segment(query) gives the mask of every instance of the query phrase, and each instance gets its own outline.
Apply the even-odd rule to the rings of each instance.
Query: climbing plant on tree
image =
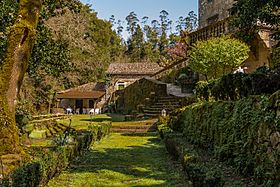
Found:
[[[0,155],[11,153],[16,153],[20,151],[19,140],[15,120],[15,107],[17,96],[21,86],[24,74],[26,70],[27,66],[36,37],[36,30],[42,5],[41,0],[20,0],[19,4],[18,15],[16,20],[8,37],[8,42],[7,47],[5,53],[5,57],[2,66],[0,74],[0,143]]]
[[[249,47],[244,43],[236,39],[226,36],[218,38],[213,38],[206,41],[199,41],[193,46],[189,52],[190,59],[189,64],[192,69],[197,72],[204,75],[208,80],[215,79],[220,77],[233,71],[237,67],[241,65],[249,56]]]

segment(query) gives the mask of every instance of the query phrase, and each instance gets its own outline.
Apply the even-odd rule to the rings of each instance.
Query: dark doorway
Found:
[[[76,102],[76,112],[78,108],[79,110],[79,114],[83,114],[83,100],[81,99],[77,99]]]
[[[89,108],[92,109],[94,108],[94,100],[89,100]]]

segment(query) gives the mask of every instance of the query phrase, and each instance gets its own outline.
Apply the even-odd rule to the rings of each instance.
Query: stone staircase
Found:
[[[144,134],[150,132],[156,132],[156,127],[155,122],[156,124],[157,119],[152,119],[154,120],[139,121],[125,122],[117,124],[115,124],[111,127],[110,132],[113,133],[127,133],[132,134],[137,133]]]
[[[165,109],[167,113],[167,114],[173,110],[179,108],[180,108],[180,98],[172,96],[166,96],[164,97],[159,97],[156,102],[152,105],[144,108],[144,112],[145,116],[150,118],[152,117],[156,117],[160,115],[161,115],[163,109]]]
[[[181,97],[192,97],[193,95],[193,93],[182,93],[182,91],[181,87],[173,84],[166,84],[167,86],[167,94],[171,96],[179,97],[183,98]]]

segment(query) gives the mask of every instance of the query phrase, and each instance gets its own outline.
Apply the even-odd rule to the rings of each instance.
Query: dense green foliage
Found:
[[[279,131],[280,118],[276,113],[276,109],[272,109],[267,97],[251,97],[235,102],[213,102],[197,103],[187,107],[177,116],[173,117],[168,124],[171,128],[177,131],[182,132],[187,141],[199,147],[213,152],[217,158],[232,165],[241,173],[247,176],[253,176],[254,181],[259,184],[270,186],[276,186],[280,183],[279,172],[279,144],[280,140]]]
[[[25,77],[23,88],[21,95],[21,102],[26,104],[26,108],[31,109],[38,112],[42,111],[46,112],[48,105],[52,104],[54,95],[58,91],[95,80],[104,78],[104,73],[110,63],[118,60],[123,48],[120,37],[111,29],[112,25],[110,22],[99,19],[96,13],[92,11],[89,7],[76,0],[71,0],[65,1],[57,0],[55,1],[45,1],[41,15],[37,33],[38,33],[37,40],[34,47],[31,59],[29,63],[28,72]],[[0,65],[5,57],[5,51],[7,42],[7,38],[16,16],[18,3],[17,1],[1,0],[0,13],[1,18],[0,25]],[[28,103],[24,102],[28,99]]]
[[[92,10],[88,5],[83,5],[79,0],[69,0],[65,1],[59,0],[46,0],[44,3],[39,22],[37,40],[34,47],[28,70],[23,83],[23,89],[21,93],[21,103],[25,103],[24,107],[32,112],[46,112],[52,106],[54,96],[58,91],[93,81],[105,79],[105,72],[109,64],[113,62],[156,62],[165,65],[180,57],[177,52],[185,53],[185,48],[186,42],[180,41],[180,34],[184,30],[189,32],[195,29],[197,25],[197,20],[196,15],[192,12],[185,16],[181,16],[175,24],[176,28],[171,28],[172,22],[169,18],[168,12],[164,10],[160,12],[159,20],[155,20],[149,21],[149,17],[145,17],[140,21],[135,13],[131,12],[126,19],[127,25],[126,29],[129,34],[127,40],[121,38],[124,27],[121,20],[115,21],[113,16],[109,21],[102,20],[97,17],[97,13]],[[17,13],[18,2],[13,0],[2,0],[0,8],[0,16],[5,19],[0,19],[0,65],[4,57],[7,39],[9,32]],[[112,31],[112,26],[116,26],[116,31]],[[180,47],[177,46],[179,41]]]
[[[244,43],[236,39],[228,37],[223,36],[218,38],[213,38],[206,41],[200,41],[196,42],[189,53],[190,57],[189,66],[195,71],[205,76],[207,80],[215,79],[234,71],[234,69],[241,65],[249,56],[249,47]]]
[[[224,76],[219,79],[210,82],[202,81],[198,82],[195,91],[197,97],[201,99],[208,100],[212,97],[216,100],[236,100],[252,95],[271,94],[275,92],[280,89],[280,68],[272,70],[265,67],[263,67],[258,69],[258,70],[251,74],[239,73],[233,74],[229,74]]]
[[[245,41],[250,42],[256,38],[256,33],[261,30],[267,28],[271,29],[271,35],[276,45],[273,47],[272,54],[270,60],[270,66],[272,67],[279,66],[280,62],[279,52],[280,26],[280,18],[279,20],[280,12],[280,2],[276,0],[266,0],[262,1],[254,0],[235,0],[235,4],[232,9],[233,17],[233,23],[238,29],[237,35]]]
[[[198,148],[197,146],[193,146],[190,142],[188,142],[181,132],[175,131],[170,128],[170,124],[173,124],[170,121],[170,117],[165,118],[161,118],[158,122],[158,131],[164,141],[166,148],[169,153],[175,160],[179,160],[181,163],[185,172],[187,179],[191,181],[193,186],[198,187],[203,186],[207,187],[226,186],[254,186],[255,184],[249,185],[249,181],[242,177],[237,174],[232,168],[225,164],[223,164],[219,161],[207,150],[203,148]]]
[[[275,30],[274,35],[275,39],[280,39],[280,22],[279,15],[280,5],[279,1],[275,0],[266,0],[262,1],[256,0],[234,0],[236,1],[235,5],[232,10],[232,12],[234,15],[234,22],[236,26],[240,29],[240,35],[245,39],[249,39],[253,37],[254,37],[258,30],[262,28],[262,24],[264,26],[268,26]]]

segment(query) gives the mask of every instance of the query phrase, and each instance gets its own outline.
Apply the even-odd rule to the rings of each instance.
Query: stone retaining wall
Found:
[[[127,87],[118,94],[116,103],[117,105],[117,109],[121,112],[127,113],[131,113],[132,111],[137,110],[138,105],[148,105],[156,98],[154,97],[166,96],[167,94],[166,84],[151,78],[146,77],[144,78],[139,80]]]
[[[240,174],[251,176],[259,185],[276,186],[280,184],[280,153],[280,119],[277,113],[277,108],[273,107],[266,96],[255,96],[234,102],[218,101],[220,102],[209,102],[197,103],[187,107],[180,113],[176,116],[171,117],[168,124],[172,129],[183,134],[187,141],[196,146],[203,149],[208,150],[214,154],[218,159],[234,166]]]

